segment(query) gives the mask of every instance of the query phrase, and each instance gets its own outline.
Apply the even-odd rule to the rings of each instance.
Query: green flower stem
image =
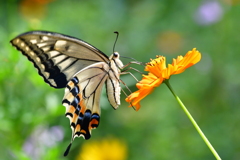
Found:
[[[209,148],[217,160],[221,160],[220,156],[218,154],[213,147],[204,134],[198,125],[195,121],[194,119],[189,112],[180,99],[175,93],[172,88],[169,82],[169,80],[165,80],[164,82],[170,90],[182,108],[194,126],[199,134],[200,134],[201,137]]]

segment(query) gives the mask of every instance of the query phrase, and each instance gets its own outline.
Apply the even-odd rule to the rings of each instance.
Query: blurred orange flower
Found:
[[[184,57],[182,56],[178,56],[177,59],[173,59],[173,62],[166,67],[166,58],[162,56],[156,56],[156,59],[151,60],[150,62],[146,64],[145,69],[145,71],[149,71],[148,75],[143,75],[143,76],[142,80],[137,83],[136,86],[138,90],[131,94],[125,99],[130,105],[129,107],[134,106],[136,107],[136,111],[140,109],[140,101],[152,92],[154,88],[160,86],[164,81],[165,80],[170,79],[170,76],[175,74],[179,74],[185,71],[185,69],[186,69],[199,62],[201,58],[201,53],[194,48],[192,51],[188,51],[186,55]]]
[[[160,33],[157,37],[156,45],[160,51],[166,54],[173,54],[180,50],[183,46],[184,42],[184,38],[181,33],[173,30],[167,30],[165,31]]]
[[[36,19],[40,19],[44,17],[46,11],[45,9],[47,4],[48,4],[54,0],[22,0],[19,7],[20,7],[20,12],[24,17],[25,18],[28,20]]]

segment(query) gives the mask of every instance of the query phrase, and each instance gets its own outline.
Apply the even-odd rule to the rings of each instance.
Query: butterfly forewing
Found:
[[[11,43],[19,50],[25,55],[27,56],[29,60],[33,62],[34,66],[38,69],[39,73],[44,79],[47,83],[56,88],[61,88],[65,87],[68,81],[80,70],[94,63],[100,62],[104,62],[108,63],[109,60],[108,57],[99,50],[98,49],[83,41],[72,37],[56,33],[39,31],[35,31],[33,32],[28,32],[24,34],[20,35],[12,40]]]

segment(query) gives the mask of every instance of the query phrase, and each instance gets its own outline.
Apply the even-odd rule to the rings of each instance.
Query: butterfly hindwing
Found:
[[[57,88],[64,88],[69,80],[73,77],[72,76],[85,67],[98,62],[108,62],[109,60],[107,56],[99,50],[91,45],[79,39],[72,37],[56,33],[51,32],[39,31],[34,31],[25,33],[11,40],[12,45],[13,45],[32,61],[34,65],[38,70],[39,73],[50,86]]]
[[[95,128],[98,126],[100,118],[100,106],[99,108],[101,90],[108,76],[109,66],[103,62],[98,62],[100,63],[93,64],[87,67],[80,71],[69,81],[65,90],[65,93],[62,104],[66,107],[66,115],[69,119],[73,134],[72,133],[73,139],[76,137],[82,136],[86,139],[89,139],[91,135],[91,129]]]

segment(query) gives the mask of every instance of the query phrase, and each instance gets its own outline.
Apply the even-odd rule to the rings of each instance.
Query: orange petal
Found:
[[[130,106],[129,107],[135,106],[136,107],[136,111],[138,111],[140,109],[141,105],[140,106],[140,101],[148,95],[153,91],[153,88],[148,88],[150,89],[142,89],[135,92],[129,95],[125,100],[126,102],[130,103]]]
[[[160,85],[162,83],[163,79],[162,77],[159,78],[154,75],[155,74],[149,73],[148,75],[144,75],[144,76],[141,81],[136,84],[136,85],[138,89],[142,89],[146,88],[147,89],[149,87],[156,87]]]
[[[169,71],[171,75],[174,74],[178,74],[182,73],[186,69],[199,62],[201,58],[201,56],[200,52],[195,49],[197,48],[193,48],[193,50],[192,51],[188,51],[184,57],[180,56],[177,57],[177,59],[173,59],[172,66],[170,63],[168,66]]]

